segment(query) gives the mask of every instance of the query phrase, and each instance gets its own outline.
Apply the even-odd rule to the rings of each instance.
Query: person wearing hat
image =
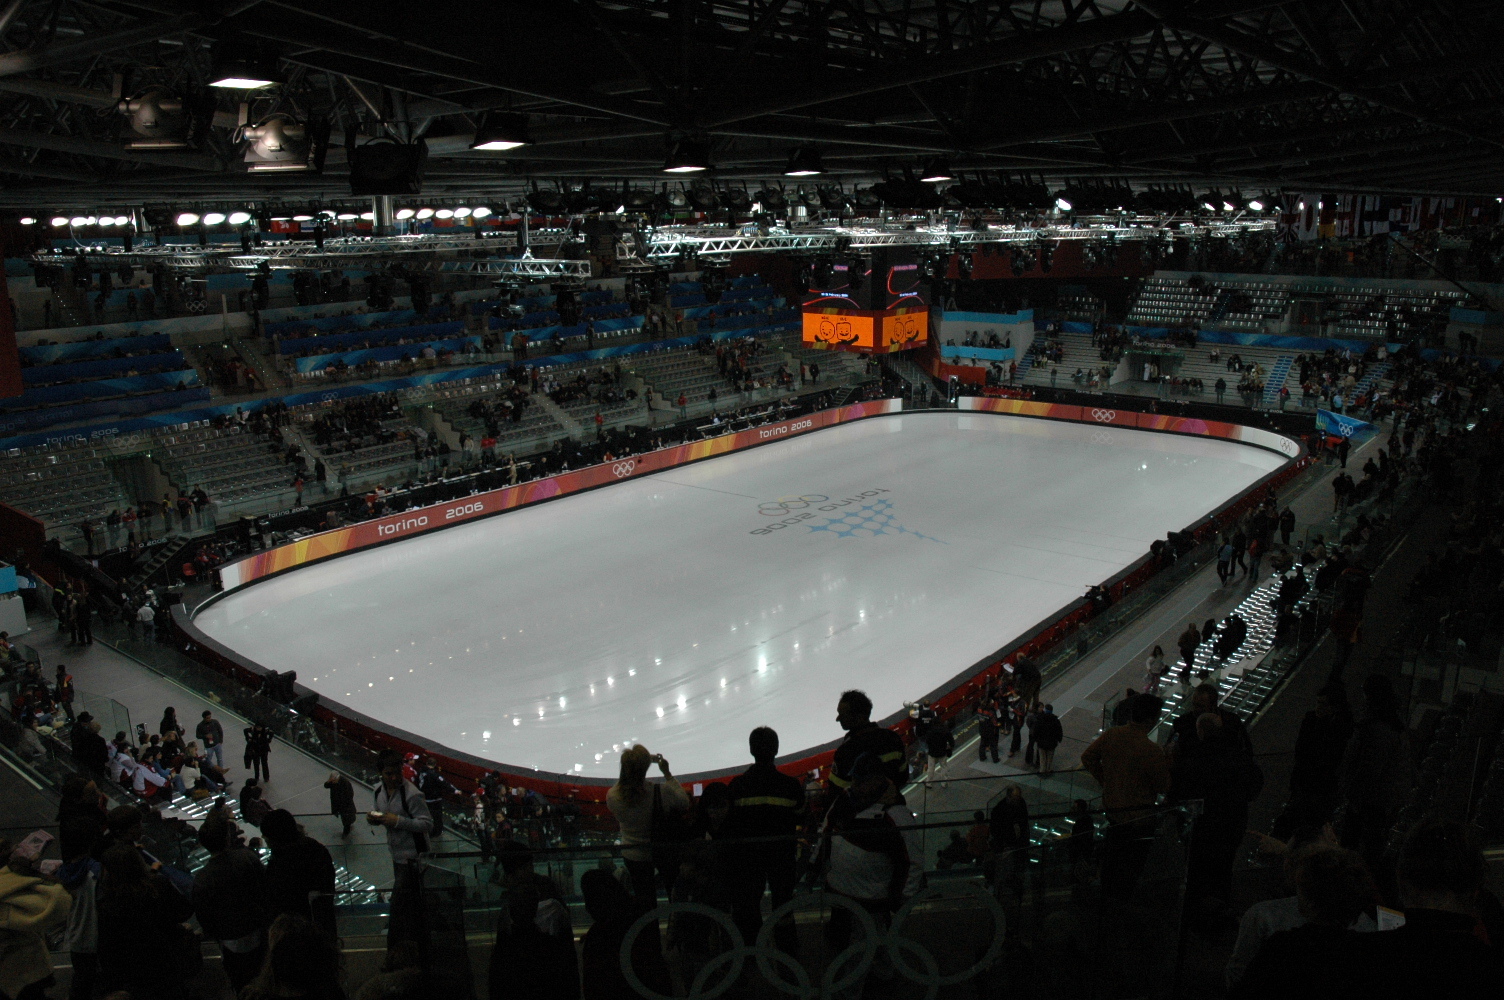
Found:
[[[109,763],[109,748],[103,737],[99,735],[100,725],[89,712],[85,711],[78,714],[70,731],[70,740],[73,760],[90,774],[101,775],[105,773]]]

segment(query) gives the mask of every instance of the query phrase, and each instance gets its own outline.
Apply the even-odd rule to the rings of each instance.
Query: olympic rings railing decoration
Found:
[[[963,882],[928,887],[906,901],[894,915],[886,931],[880,932],[872,914],[856,900],[834,893],[797,897],[774,910],[765,921],[755,943],[749,946],[726,912],[697,902],[669,902],[642,914],[626,933],[618,955],[626,982],[645,1000],[672,1000],[644,984],[632,966],[631,958],[637,938],[650,924],[675,914],[695,914],[721,926],[733,947],[712,957],[697,973],[686,995],[691,1000],[716,1000],[738,983],[749,957],[756,959],[760,973],[773,987],[799,1000],[830,1000],[859,985],[875,964],[880,951],[885,951],[893,968],[905,978],[926,989],[924,1000],[934,1000],[941,988],[969,980],[990,967],[1001,954],[1007,927],[1005,913],[995,897],[977,882]],[[937,958],[928,948],[901,934],[905,924],[922,902],[943,896],[952,899],[947,890],[959,887],[966,895],[975,897],[992,918],[993,929],[988,949],[969,968],[941,975]],[[798,959],[770,944],[776,926],[812,898],[852,913],[861,936],[830,959],[818,984]],[[722,968],[728,969],[718,982],[706,991],[707,982]],[[923,968],[916,969],[904,958],[905,952],[916,956]],[[774,965],[790,969],[792,979],[775,973]]]

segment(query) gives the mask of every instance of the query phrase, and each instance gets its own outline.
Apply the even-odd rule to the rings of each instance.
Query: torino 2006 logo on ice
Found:
[[[860,492],[844,498],[835,498],[818,494],[788,496],[760,503],[757,510],[761,516],[779,519],[767,522],[749,532],[754,535],[769,535],[787,528],[802,526],[811,532],[824,531],[841,538],[869,538],[881,535],[910,535],[935,541],[940,541],[900,525],[893,512],[891,501],[884,496],[890,490],[878,488]]]

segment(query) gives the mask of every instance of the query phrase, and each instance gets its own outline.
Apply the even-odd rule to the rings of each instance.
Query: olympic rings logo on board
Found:
[[[814,504],[821,503],[829,500],[829,496],[819,495],[803,495],[782,497],[775,501],[760,503],[757,511],[764,516],[775,517],[806,508]]]
[[[626,461],[615,463],[612,468],[613,475],[619,478],[623,478],[631,475],[635,470],[635,459]]]
[[[1099,409],[1093,409],[1091,412],[1092,419],[1101,422],[1112,422],[1116,417],[1116,412],[1113,410]]]
[[[719,925],[732,946],[711,959],[698,973],[685,995],[693,1000],[716,1000],[738,983],[747,958],[754,958],[764,979],[783,993],[801,1000],[838,996],[863,982],[880,950],[885,950],[893,970],[923,989],[924,1000],[934,1000],[940,989],[970,980],[992,966],[1002,952],[1006,931],[1006,916],[998,901],[978,884],[961,883],[963,895],[974,897],[990,915],[993,925],[988,948],[972,966],[944,975],[934,954],[920,942],[902,935],[901,930],[918,903],[944,895],[939,887],[930,886],[907,901],[893,917],[888,929],[881,931],[865,908],[839,894],[827,893],[823,902],[833,908],[847,909],[859,929],[852,944],[829,961],[819,982],[792,956],[772,946],[771,936],[781,919],[792,914],[805,899],[797,897],[773,911],[750,946],[725,912],[700,903],[667,903],[641,915],[627,931],[616,957],[627,984],[646,1000],[670,1000],[641,982],[632,960],[636,940],[649,923],[677,913],[691,913]],[[907,953],[919,961],[917,968],[904,957]],[[774,971],[776,965],[788,971],[788,977]]]

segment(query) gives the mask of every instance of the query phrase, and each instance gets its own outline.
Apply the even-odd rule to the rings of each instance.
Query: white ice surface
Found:
[[[860,686],[884,717],[941,684],[1145,553],[1152,540],[1189,524],[1282,463],[1274,453],[1234,442],[996,415],[909,414],[865,420],[338,558],[251,586],[204,609],[196,621],[209,635],[269,668],[297,671],[300,681],[330,699],[440,745],[508,764],[600,778],[615,777],[620,750],[641,741],[685,774],[741,765],[748,760],[745,737],[758,724],[777,728],[785,755],[840,738],[833,713],[839,691]],[[830,497],[788,514],[763,515],[759,505],[796,495]],[[765,535],[751,533],[797,513],[815,516]],[[860,516],[867,529],[829,520],[884,501]],[[830,512],[818,508],[877,490],[885,491]]]

